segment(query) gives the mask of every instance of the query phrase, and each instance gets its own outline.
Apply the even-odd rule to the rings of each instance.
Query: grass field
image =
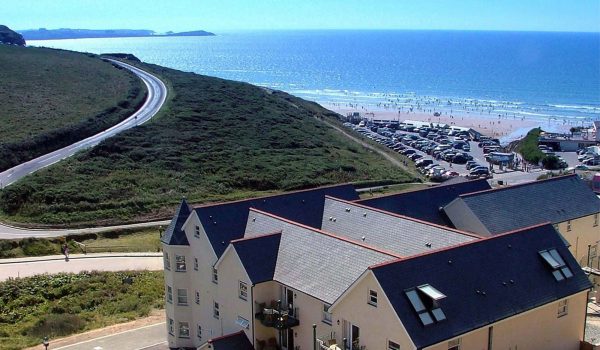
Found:
[[[317,105],[283,93],[272,91],[247,84],[182,72],[152,65],[143,65],[166,81],[172,93],[166,109],[158,118],[105,141],[95,148],[41,171],[1,191],[0,204],[5,220],[51,224],[93,223],[98,225],[170,217],[176,205],[184,195],[191,203],[237,199],[265,193],[305,188],[327,184],[367,180],[391,180],[397,182],[411,182],[415,177],[394,166],[378,154],[357,144],[324,123],[323,118],[335,123],[335,115]]]
[[[93,55],[51,49],[0,45],[0,121],[0,171],[40,155],[67,145],[103,130],[117,123],[131,114],[143,100],[145,95],[145,87],[140,80],[128,71],[117,68]]]
[[[55,338],[127,321],[146,316],[155,308],[162,308],[164,301],[164,281],[162,272],[129,272],[87,272],[75,274],[42,275],[31,277],[8,280],[0,283],[0,350],[17,350],[30,346],[39,345],[44,336]]]

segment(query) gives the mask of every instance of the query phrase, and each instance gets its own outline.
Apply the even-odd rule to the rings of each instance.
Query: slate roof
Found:
[[[462,232],[400,215],[392,214],[351,202],[326,197],[322,228],[327,231],[357,241],[363,242],[372,246],[399,254],[404,257],[438,249],[444,247],[464,243],[481,237],[470,233]]]
[[[184,224],[191,212],[191,209],[186,200],[183,198],[171,222],[165,231],[161,239],[162,242],[169,245],[189,245],[187,238],[184,231],[182,229],[183,224]]]
[[[491,187],[485,179],[457,183],[443,184],[431,187],[426,189],[391,195],[370,199],[358,200],[357,203],[394,213],[441,225],[450,225],[444,213],[440,209],[462,194],[491,189]]]
[[[478,218],[491,234],[496,234],[534,225],[546,222],[557,223],[578,218],[600,212],[600,200],[583,181],[576,175],[569,175],[496,189],[461,195],[458,200],[462,200]]]
[[[194,210],[197,214],[217,256],[221,256],[231,240],[238,239],[243,237],[250,207],[255,208],[316,228],[320,228],[323,210],[325,195],[348,200],[355,200],[359,198],[352,184],[345,184],[287,193],[265,197],[232,202],[195,207]]]
[[[398,257],[362,244],[337,237],[329,233],[280,218],[270,214],[254,210],[251,214],[253,218],[249,223],[249,231],[258,232],[261,228],[266,232],[281,230],[281,235],[273,280],[330,304],[336,301],[369,266],[396,259]],[[265,239],[259,236],[248,241]]]
[[[281,236],[281,233],[277,233],[249,239],[243,239],[230,242],[236,251],[252,283],[256,284],[267,281],[272,280],[274,275],[278,254]]]
[[[240,331],[235,333],[230,334],[208,340],[208,343],[212,345],[212,350],[255,350],[252,344],[247,337],[244,331]]]
[[[398,316],[418,349],[432,345],[509,317],[591,288],[590,282],[564,244],[552,225],[547,224],[503,235],[496,236],[455,247],[371,268]],[[438,303],[446,316],[446,320],[426,326],[422,324],[404,291],[427,283],[447,296]],[[555,247],[575,275],[571,278],[557,283],[546,263],[537,252]]]

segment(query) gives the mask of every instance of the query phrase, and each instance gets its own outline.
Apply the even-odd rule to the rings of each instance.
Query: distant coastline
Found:
[[[116,38],[139,37],[169,37],[192,36],[215,36],[214,33],[201,30],[181,32],[172,32],[160,33],[150,30],[141,30],[119,29],[112,30],[108,29],[104,30],[76,29],[65,28],[57,29],[49,29],[41,28],[32,30],[23,30],[17,31],[27,40],[51,40],[72,39],[95,38]]]

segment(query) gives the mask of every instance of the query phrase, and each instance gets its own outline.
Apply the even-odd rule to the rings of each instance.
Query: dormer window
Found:
[[[571,270],[566,264],[564,260],[561,256],[556,249],[551,249],[545,250],[539,252],[540,255],[551,269],[552,269],[552,273],[555,279],[559,281],[573,277],[573,274]]]
[[[429,284],[425,284],[414,288],[406,290],[405,293],[418,316],[424,326],[432,324],[436,322],[441,322],[447,318],[439,305],[439,301],[445,298],[446,296]]]

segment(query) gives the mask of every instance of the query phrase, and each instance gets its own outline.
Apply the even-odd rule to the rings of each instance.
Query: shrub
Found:
[[[47,336],[54,337],[68,335],[81,330],[85,327],[85,321],[80,316],[71,314],[49,314],[39,321],[27,331],[27,335],[40,338]]]

